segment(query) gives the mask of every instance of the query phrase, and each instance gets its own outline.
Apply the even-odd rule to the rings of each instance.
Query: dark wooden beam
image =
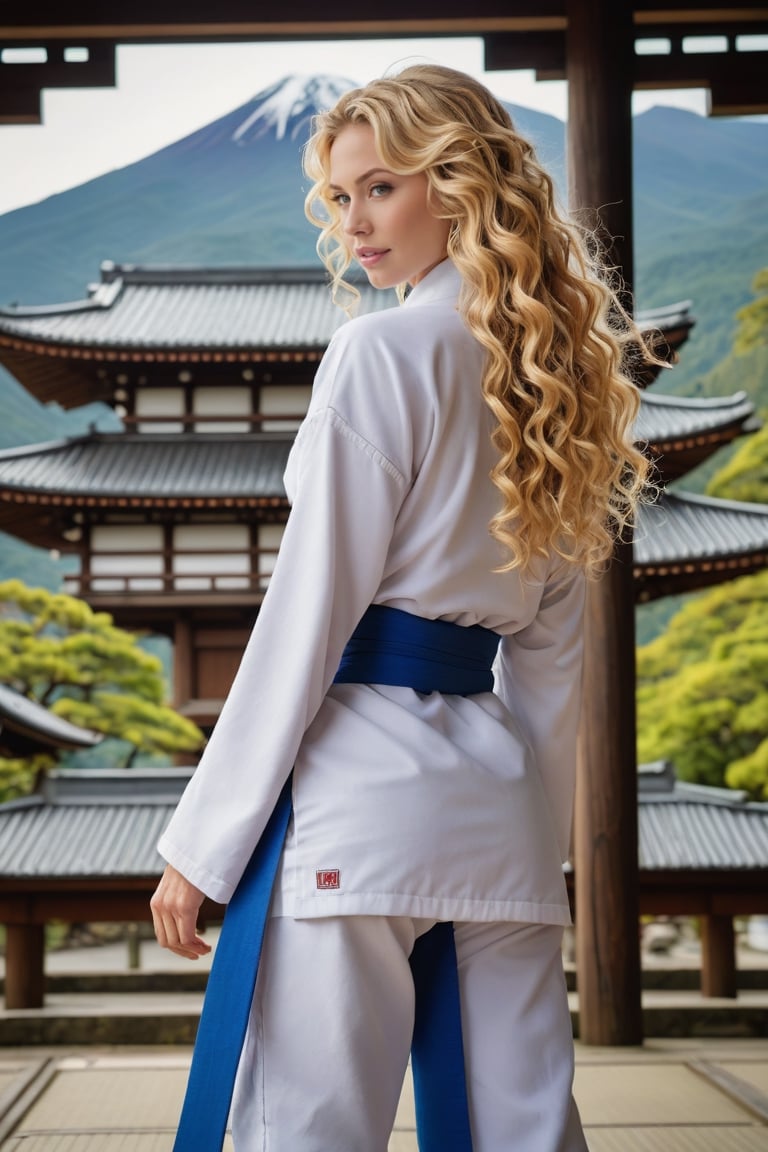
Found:
[[[256,6],[248,0],[227,0],[213,7],[202,0],[191,0],[181,8],[175,0],[136,0],[135,4],[120,0],[106,4],[72,0],[66,6],[59,3],[37,3],[32,10],[19,8],[0,15],[0,39],[15,40],[34,37],[36,30],[51,38],[100,37],[126,42],[154,42],[188,40],[214,41],[263,38],[374,37],[415,35],[475,35],[494,28],[527,29],[564,25],[564,0],[478,0],[469,10],[464,0],[426,0],[417,6],[407,0],[395,0],[367,15],[354,0],[338,0],[324,10],[311,0],[295,0],[277,9],[270,6]]]
[[[7,1009],[41,1008],[44,1001],[44,924],[7,924],[6,929],[6,954],[5,1005]]]
[[[149,901],[160,875],[148,877],[30,877],[24,878],[0,877],[0,923],[6,924],[8,944],[6,959],[6,992],[9,1008],[39,1007],[42,1002],[43,931],[46,921],[90,922],[149,922]],[[737,915],[768,914],[768,876],[764,868],[735,872],[731,869],[716,871],[701,870],[649,871],[640,872],[640,914],[702,917],[716,923],[709,961],[711,976],[708,988],[724,988],[723,974],[728,972],[727,926],[720,923]],[[219,923],[223,917],[223,907],[206,900],[201,910],[200,923]],[[574,875],[569,872],[566,877],[572,905],[574,901]],[[610,909],[600,913],[610,916]]]
[[[115,56],[115,45],[104,41],[97,41],[84,44],[78,43],[77,47],[87,53],[87,59],[66,59],[66,47],[61,41],[45,42],[26,46],[44,51],[47,59],[38,63],[0,63],[0,92],[21,88],[66,88],[113,87],[116,81]]]
[[[633,0],[634,20],[638,24],[647,23],[653,24],[663,21],[692,23],[705,26],[720,21],[725,17],[738,18],[746,23],[765,19],[768,14],[768,8],[764,0],[740,0],[736,5],[730,5],[724,0]]]
[[[42,122],[40,92],[38,88],[19,88],[0,91],[0,125],[27,124],[40,125]]]
[[[584,681],[587,687],[581,728],[575,818],[576,942],[579,995],[580,1039],[587,1044],[632,1046],[642,1041],[638,876],[638,844],[635,746],[634,604],[631,543],[620,544],[605,575],[588,585]],[[600,233],[612,263],[622,271],[627,289],[633,281],[632,240],[631,13],[613,0],[571,0],[568,7],[567,71],[569,90],[568,141],[569,205],[586,224]]]
[[[493,33],[484,37],[484,66],[487,71],[525,69],[556,74],[561,78],[565,78],[566,34],[565,30],[510,33]]]
[[[66,4],[36,4],[32,11],[18,7],[0,15],[0,48],[20,45],[89,47],[98,42],[113,56],[117,43],[218,42],[435,36],[485,35],[488,69],[534,68],[538,79],[565,78],[566,0],[479,0],[469,13],[465,0],[425,0],[416,5],[405,0],[393,0],[385,12],[366,17],[352,0],[340,0],[326,13],[308,0],[282,5],[279,15],[269,8],[264,15],[254,14],[253,5],[240,0],[219,3],[215,9],[199,0],[191,0],[180,19],[178,5],[171,2],[112,3],[108,7],[83,0]],[[747,0],[732,9],[719,3],[666,3],[661,0],[634,0],[631,8],[635,38],[669,38],[677,45],[683,35],[739,35],[764,33],[768,24],[768,5]],[[76,68],[84,78],[88,64],[67,64],[63,80],[55,79],[56,67],[50,69],[50,80],[38,70],[29,89],[24,91],[19,74],[10,89],[0,87],[0,123],[40,123],[39,94],[43,88],[73,84]],[[764,86],[757,80],[713,99],[713,111],[721,114],[750,113],[765,111]],[[659,66],[639,63],[635,86],[690,87],[685,68],[668,67],[662,80],[651,79],[646,73]],[[101,86],[115,81],[80,79],[80,86]],[[714,75],[700,84],[716,87],[722,80]],[[684,55],[675,51],[667,60]],[[636,57],[638,61],[658,58]]]
[[[702,972],[701,990],[705,997],[737,998],[737,983],[733,918],[727,915],[706,915],[701,918]]]
[[[764,114],[768,112],[768,53],[760,53],[761,60],[755,60],[755,66],[758,71],[762,68],[762,79],[748,73],[743,76],[735,76],[713,80],[711,87],[709,113],[714,116],[734,116]]]
[[[635,28],[633,39],[668,38],[671,42],[671,52],[655,54],[632,53],[630,62],[632,85],[635,90],[658,90],[697,87],[712,89],[712,114],[756,114],[763,111],[768,103],[768,51],[736,51],[735,38],[745,30],[729,22],[695,30],[697,35],[727,35],[730,44],[728,52],[683,52],[682,39],[694,31],[688,26],[672,25],[667,32],[664,26]],[[493,33],[484,37],[486,70],[502,70],[533,69],[539,80],[566,79],[566,31],[554,29],[546,31],[515,33]],[[755,34],[768,34],[768,20],[765,25],[749,30]]]
[[[719,585],[727,580],[756,573],[765,569],[768,564],[768,557],[764,551],[756,550],[747,554],[714,557],[710,559],[691,561],[679,560],[645,566],[635,566],[634,578],[636,599],[638,603],[645,603],[658,598],[700,590]]]
[[[174,670],[173,682],[174,694],[174,707],[181,708],[197,695],[195,680],[195,669],[194,662],[195,658],[191,620],[187,613],[180,613],[177,617],[175,623],[173,652]]]
[[[657,89],[681,87],[706,87],[741,80],[745,87],[750,89],[755,100],[765,100],[768,89],[768,52],[759,52],[685,53],[681,51],[665,55],[635,55],[633,62],[633,84],[636,89]]]
[[[76,45],[87,52],[87,59],[66,60],[65,45],[59,41],[14,46],[41,49],[46,55],[46,59],[38,63],[9,63],[0,61],[0,123],[42,123],[41,96],[43,89],[58,88],[91,88],[114,87],[116,82],[115,54],[116,44],[100,41]],[[0,36],[0,49],[4,46]]]

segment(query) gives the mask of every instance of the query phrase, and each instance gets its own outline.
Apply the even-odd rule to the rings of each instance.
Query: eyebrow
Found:
[[[355,185],[361,185],[372,176],[378,174],[393,176],[396,174],[386,169],[376,167],[367,171],[354,180]],[[341,190],[341,186],[330,182],[329,189]]]

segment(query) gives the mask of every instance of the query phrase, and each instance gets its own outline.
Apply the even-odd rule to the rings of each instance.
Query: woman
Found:
[[[152,904],[158,939],[179,955],[195,958],[207,950],[194,924],[203,896],[229,900],[292,769],[293,816],[279,867],[235,1097],[233,1130],[236,1152],[385,1152],[408,1057],[414,1016],[414,987],[408,960],[415,944],[438,922],[453,922],[473,1152],[578,1152],[586,1147],[572,1094],[573,1052],[559,945],[569,912],[561,864],[568,856],[579,702],[585,579],[606,561],[642,490],[647,465],[630,440],[638,396],[622,370],[625,349],[636,349],[636,334],[592,264],[580,235],[556,212],[551,182],[495,97],[471,78],[444,68],[420,66],[346,94],[332,111],[319,117],[307,152],[308,214],[322,229],[318,244],[338,300],[355,300],[342,275],[355,259],[376,288],[398,288],[405,304],[342,325],[326,352],[284,479],[293,507],[270,587],[221,719],[159,848],[169,863]],[[473,635],[497,648],[494,693],[480,670],[480,687],[436,690],[453,641]],[[388,675],[394,618],[438,628],[417,657],[418,674]],[[361,684],[359,670],[335,676],[352,633],[344,661],[365,645],[382,664]]]

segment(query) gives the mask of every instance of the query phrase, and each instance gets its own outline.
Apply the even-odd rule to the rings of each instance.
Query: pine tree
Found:
[[[177,752],[197,752],[204,740],[199,728],[164,703],[166,691],[161,660],[141,648],[138,636],[116,627],[110,615],[92,610],[85,602],[64,594],[27,586],[16,579],[0,583],[0,681],[72,723],[101,733],[119,746],[124,766],[130,766],[139,754],[169,756]],[[36,773],[56,762],[53,756],[38,756],[23,760],[0,759],[0,797],[8,798],[30,789]]]

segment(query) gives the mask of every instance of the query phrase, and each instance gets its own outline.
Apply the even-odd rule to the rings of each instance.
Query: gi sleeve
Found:
[[[538,611],[532,622],[516,633],[503,636],[494,669],[496,692],[519,723],[528,741],[547,796],[563,861],[569,859],[576,762],[576,744],[581,704],[585,579],[581,571],[563,562],[546,584]]]
[[[259,839],[293,765],[303,735],[316,714],[336,672],[344,646],[379,587],[396,516],[409,484],[398,467],[332,407],[325,407],[305,422],[297,439],[291,482],[293,505],[266,596],[234,682],[206,750],[158,847],[163,857],[213,900],[228,902]]]

